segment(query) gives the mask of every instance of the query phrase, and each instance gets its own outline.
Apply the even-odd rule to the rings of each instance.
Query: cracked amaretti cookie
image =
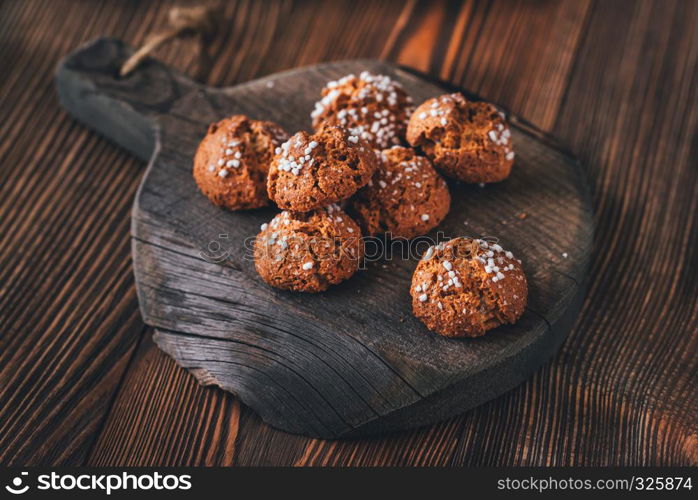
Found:
[[[305,213],[281,212],[270,223],[262,225],[261,230],[255,241],[254,250],[255,268],[264,281],[272,286],[283,289],[302,292],[319,292],[352,276],[358,269],[363,253],[363,244],[359,228],[353,220],[336,205],[330,206]]]
[[[321,127],[313,136],[301,130],[278,148],[269,170],[267,182],[268,195],[280,208],[298,212],[304,212],[325,206],[348,198],[368,182],[377,167],[378,161],[374,152],[364,140],[342,128],[334,126]]]
[[[322,91],[322,99],[315,104],[315,108],[311,114],[315,130],[326,125],[337,125],[346,128],[353,134],[369,142],[373,148],[382,149],[403,143],[408,119],[413,109],[412,100],[407,94],[401,84],[384,75],[377,75],[364,71],[357,77],[351,74],[336,81],[329,82]]]
[[[406,136],[409,143],[414,147],[420,148],[432,161],[435,167],[448,176],[469,183],[486,183],[502,181],[509,176],[515,156],[511,146],[511,134],[503,114],[491,103],[467,101],[459,92],[430,99],[421,104],[410,117]]]
[[[258,208],[269,203],[266,191],[266,178],[269,164],[276,148],[288,139],[288,134],[279,126],[273,122],[253,120],[243,115],[235,115],[210,125],[207,133],[198,148],[194,159],[193,176],[200,190],[215,204],[233,210]]]
[[[450,195],[445,181],[434,169],[428,159],[417,155],[412,148],[395,146],[384,150],[378,156],[381,163],[369,184],[360,190],[352,200],[348,209],[351,215],[355,217],[365,235],[374,235],[389,233],[394,237],[413,238],[427,233],[444,219],[450,207]]]
[[[429,329],[447,337],[477,337],[502,324],[515,322],[523,314],[527,299],[527,282],[519,260],[499,245],[480,240],[460,237],[429,248],[418,264],[412,279],[411,290],[413,312]]]

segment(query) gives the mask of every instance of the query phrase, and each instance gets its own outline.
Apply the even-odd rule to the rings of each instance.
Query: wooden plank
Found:
[[[578,327],[566,345],[554,375],[559,382],[550,386],[551,393],[560,393],[563,386],[573,386],[583,405],[575,405],[563,416],[568,423],[561,431],[569,440],[558,437],[561,457],[575,455],[573,463],[588,465],[621,463],[649,465],[698,463],[696,432],[698,398],[695,393],[698,339],[698,310],[696,306],[696,236],[697,178],[695,139],[698,128],[698,34],[695,29],[698,2],[599,2],[595,8],[556,127],[562,137],[581,155],[592,179],[599,234],[596,245],[590,292]],[[563,419],[560,406],[549,403],[546,418]],[[621,435],[631,441],[624,445]]]
[[[59,108],[52,79],[58,59],[88,38],[111,32],[136,44],[165,19],[169,4],[154,5],[118,2],[90,4],[59,0],[52,2],[3,2],[0,6],[0,59],[5,67],[13,68],[0,78],[2,122],[0,126],[0,162],[4,182],[0,183],[0,242],[0,352],[3,362],[0,374],[1,463],[8,464],[81,464],[89,452],[144,328],[139,316],[130,264],[129,213],[144,164],[75,123]],[[169,60],[190,59],[171,46],[158,54]]]
[[[555,120],[590,9],[590,0],[570,2],[494,2],[468,1],[461,3],[444,1],[419,3],[412,11],[409,20],[395,36],[396,44],[385,53],[398,62],[457,84],[485,97],[508,106],[512,112],[522,116],[545,131],[550,130]]]
[[[233,20],[233,29],[227,30],[214,43],[213,56],[215,63],[208,80],[211,84],[226,85],[250,79],[260,75],[322,60],[325,57],[343,58],[357,54],[350,48],[360,44],[362,56],[378,56],[382,47],[382,40],[389,35],[381,28],[386,19],[394,19],[402,7],[401,2],[381,2],[381,16],[375,16],[373,10],[355,8],[352,2],[323,2],[314,4],[301,2],[276,2],[268,4],[267,13],[257,14],[265,16],[266,22],[262,23],[256,18],[251,20],[250,2],[231,2],[225,4],[225,18]],[[93,451],[89,463],[122,463],[137,464],[145,462],[119,445],[119,438],[111,442],[100,441]],[[263,423],[254,428],[261,428],[259,432],[276,436],[287,444],[274,443],[274,448],[288,451],[295,448],[302,453],[303,445],[294,445],[296,437],[270,429]],[[117,421],[122,407],[134,404],[132,392],[122,391],[114,406],[114,418],[110,418],[105,428],[105,434],[109,434],[112,424]],[[301,59],[298,52],[299,40],[305,39],[309,20],[316,33],[319,29],[322,34],[313,34],[313,43],[306,46],[315,48],[307,54],[306,59]],[[259,44],[268,48],[249,56],[238,48],[244,35],[255,40],[252,46],[256,51]],[[159,424],[151,420],[143,422],[130,422],[141,433],[156,432]],[[159,443],[165,453],[180,446],[176,436],[170,436],[169,443]],[[341,28],[325,29],[328,15],[342,20]],[[169,57],[161,52],[157,55],[177,68],[186,69],[176,57]],[[182,369],[171,363],[160,365],[169,372],[163,375],[168,378],[174,376],[171,372]],[[134,361],[132,369],[135,373],[142,373],[144,367],[139,358]],[[249,414],[243,405],[241,414],[250,416],[243,421],[259,422],[257,417]],[[230,463],[222,453],[215,456],[215,463]],[[263,448],[254,445],[247,450],[253,454],[262,452]],[[175,386],[166,388],[177,397],[181,387]],[[327,55],[318,53],[318,46],[335,52]],[[134,378],[130,378],[124,382],[124,388],[135,382]],[[256,66],[261,60],[262,66],[253,73],[248,69]],[[148,400],[147,404],[156,405],[160,400]],[[227,405],[233,405],[233,397],[227,397]],[[202,387],[196,386],[193,390],[207,392]],[[341,14],[334,13],[339,5],[342,9]],[[152,414],[157,419],[158,411]],[[289,14],[294,16],[287,22]]]
[[[245,436],[240,438],[241,442],[241,446],[239,450],[239,454],[241,463],[263,463],[270,458],[265,458],[258,454],[262,452],[265,448],[256,445],[254,441],[256,433],[244,433],[244,424],[241,434]],[[304,439],[286,435],[272,431],[264,431],[264,434],[273,436],[274,448],[278,448],[286,450],[295,450],[291,454],[298,454],[298,445],[294,445],[295,442],[302,443]],[[249,419],[249,421],[257,421],[254,417]],[[280,463],[287,463],[284,458]],[[320,454],[322,454],[322,446],[320,446]],[[249,450],[249,453],[243,452],[243,450]],[[445,460],[441,456],[441,461]],[[262,424],[260,424],[263,429],[264,427]],[[271,59],[274,61],[277,59]]]

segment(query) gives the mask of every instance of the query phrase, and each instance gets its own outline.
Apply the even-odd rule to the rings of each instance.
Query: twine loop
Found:
[[[214,4],[187,7],[179,6],[171,8],[168,13],[168,21],[169,27],[164,30],[148,35],[143,45],[123,63],[118,74],[124,78],[133,71],[156,49],[172,39],[190,36],[198,36],[199,40],[198,47],[199,51],[198,60],[197,79],[202,79],[207,73],[210,66],[210,58],[206,49],[216,31],[219,6]]]

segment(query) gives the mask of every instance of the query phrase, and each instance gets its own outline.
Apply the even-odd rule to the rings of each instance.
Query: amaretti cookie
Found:
[[[319,292],[352,276],[358,269],[363,253],[363,244],[359,228],[353,220],[336,205],[330,206],[305,213],[281,212],[270,223],[262,225],[261,230],[255,241],[254,250],[255,268],[264,281],[273,287],[300,292]]]
[[[523,314],[527,299],[527,282],[519,260],[499,245],[480,240],[460,237],[429,248],[422,257],[413,275],[411,289],[413,312],[430,330],[447,337],[477,337],[502,324],[515,322]]]
[[[236,115],[210,125],[207,133],[199,146],[194,159],[193,176],[200,190],[215,204],[233,210],[258,208],[269,204],[266,189],[266,178],[269,164],[274,155],[275,149],[288,139],[288,134],[279,126],[273,122],[253,120],[243,115]]]
[[[336,81],[329,82],[322,91],[322,99],[315,104],[315,108],[311,114],[313,126],[316,130],[324,125],[338,125],[348,129],[351,133],[369,142],[374,148],[381,149],[403,143],[408,119],[413,109],[412,100],[407,94],[401,84],[384,75],[377,75],[364,71],[357,77],[351,74]]]
[[[417,155],[412,148],[395,146],[384,150],[378,155],[381,164],[367,186],[361,189],[351,201],[348,209],[351,215],[355,217],[365,235],[374,235],[389,233],[394,237],[411,238],[425,234],[440,223],[448,212],[450,205],[450,196],[446,182],[434,169],[428,159]]]
[[[378,163],[375,153],[364,140],[342,128],[333,126],[322,127],[313,136],[303,131],[299,132],[277,149],[268,174],[267,187],[269,197],[282,209],[303,212],[322,207],[348,198],[368,182],[376,169]]]
[[[412,146],[420,148],[432,161],[435,167],[448,176],[469,183],[486,183],[502,181],[509,176],[515,156],[511,146],[511,134],[503,114],[491,103],[467,101],[459,92],[430,99],[421,104],[415,111],[410,118],[407,130],[407,140]]]

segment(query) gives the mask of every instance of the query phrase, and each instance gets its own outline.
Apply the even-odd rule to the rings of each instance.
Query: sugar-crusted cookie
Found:
[[[430,329],[446,337],[477,337],[502,324],[515,322],[523,314],[527,299],[527,282],[520,261],[499,245],[480,240],[460,237],[429,248],[418,264],[413,276],[410,290],[414,315]]]
[[[333,126],[322,127],[313,136],[303,131],[297,133],[277,149],[268,174],[267,187],[269,197],[282,209],[301,212],[316,209],[348,198],[368,182],[376,169],[378,162],[374,152],[364,140],[342,128]]]
[[[411,238],[425,234],[440,223],[448,212],[450,205],[450,196],[447,184],[441,176],[436,172],[427,158],[420,156],[411,148],[395,146],[384,150],[378,155],[381,163],[369,184],[358,192],[352,199],[347,209],[352,216],[356,219],[365,235],[374,235],[389,233],[394,237]]]
[[[322,99],[315,104],[315,108],[311,114],[314,130],[326,125],[337,125],[348,129],[352,134],[360,137],[370,143],[372,147],[380,149],[403,143],[408,119],[413,109],[412,100],[407,94],[401,84],[384,75],[377,75],[364,71],[357,77],[352,74],[328,83],[322,91]]]
[[[353,220],[336,205],[330,206],[305,213],[281,212],[269,224],[263,224],[254,246],[255,268],[264,281],[272,286],[283,289],[302,292],[319,292],[352,276],[358,269],[363,253],[363,244],[359,228]]]
[[[432,161],[435,167],[448,176],[470,183],[485,183],[502,181],[509,176],[515,156],[511,144],[511,134],[503,114],[491,103],[467,101],[459,92],[430,99],[421,104],[410,117],[406,136],[409,143],[414,147],[420,148]]]
[[[258,208],[269,203],[266,191],[266,177],[269,164],[274,154],[274,150],[288,138],[288,134],[279,126],[273,122],[253,120],[243,115],[235,115],[210,125],[207,133],[198,148],[194,159],[193,176],[200,190],[215,204],[233,210]]]

